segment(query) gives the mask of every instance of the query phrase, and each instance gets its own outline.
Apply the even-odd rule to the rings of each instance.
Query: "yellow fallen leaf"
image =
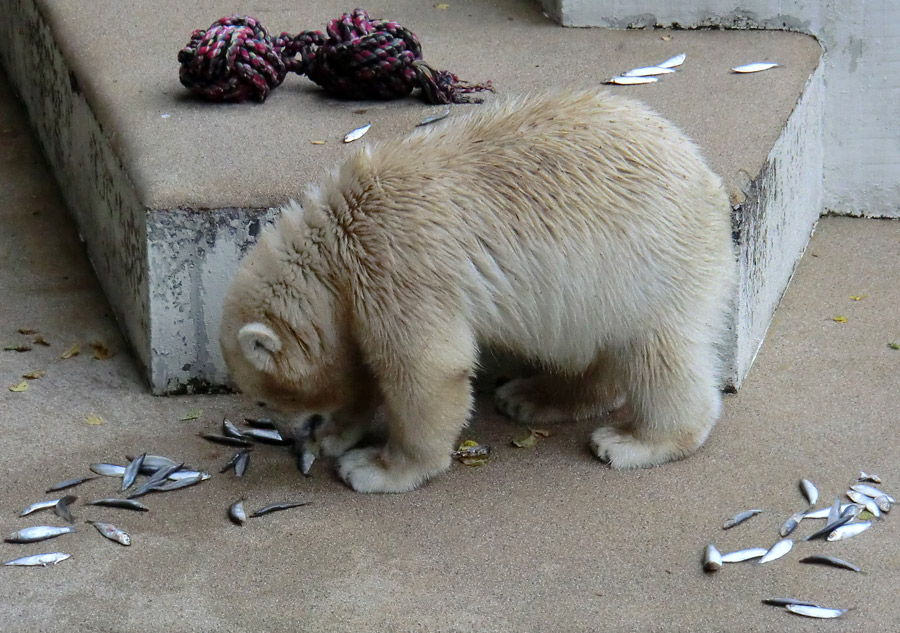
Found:
[[[31,380],[41,379],[46,374],[46,370],[36,370],[23,374],[23,378]]]
[[[94,414],[89,414],[85,420],[88,425],[100,425],[104,422],[102,418]]]
[[[112,357],[115,353],[107,347],[104,343],[100,341],[96,341],[91,344],[93,351],[93,357],[98,360],[106,360]]]
[[[662,36],[661,37],[660,39],[664,41],[670,41],[672,38],[672,36],[667,34]]]
[[[60,356],[61,359],[67,359],[76,356],[80,353],[80,343],[76,343],[73,345]]]
[[[33,339],[33,343],[44,346],[51,346],[51,344],[43,335],[37,334]]]
[[[854,301],[859,301],[867,297],[867,294],[861,294],[863,295],[854,296],[850,295],[850,299]]]
[[[516,447],[523,448],[533,448],[537,443],[537,437],[534,433],[530,433],[523,438],[516,440],[512,440],[511,444]]]
[[[27,381],[23,381],[17,385],[9,386],[9,390],[13,392],[25,392],[29,387]]]
[[[533,434],[542,438],[547,438],[551,436],[551,432],[549,430],[541,429],[530,429]]]
[[[888,347],[894,350],[900,350],[900,344],[892,342],[893,343],[888,343]]]
[[[445,10],[449,8],[449,4],[443,3],[439,3],[434,5],[434,8],[441,10]]]
[[[322,145],[326,144],[326,141],[318,140],[313,140],[312,139],[311,144],[316,145]]]
[[[191,411],[190,411],[181,418],[180,417],[180,421],[189,421],[199,419],[203,413],[203,409],[196,409]]]
[[[22,328],[18,329],[19,334],[27,335],[31,335],[38,334],[39,331],[35,329],[27,328]]]
[[[842,316],[836,316],[838,317],[833,317],[832,320],[839,323],[845,323],[849,320],[846,317]]]
[[[31,346],[23,343],[23,344],[10,345],[4,347],[4,351],[8,351],[25,352],[33,350]]]

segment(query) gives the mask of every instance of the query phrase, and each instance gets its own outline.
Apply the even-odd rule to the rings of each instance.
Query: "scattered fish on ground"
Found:
[[[654,76],[635,77],[615,76],[603,82],[604,84],[625,85],[633,85],[648,84],[657,82],[658,78]]]
[[[92,463],[89,467],[91,471],[101,476],[114,477],[124,477],[126,467],[120,465],[104,463]]]
[[[210,433],[200,433],[199,436],[207,440],[212,442],[230,446],[249,447],[253,445],[251,441],[247,439],[227,436]]]
[[[656,65],[657,66],[663,68],[673,68],[682,65],[686,59],[686,53],[681,53],[666,60]]]
[[[106,538],[125,546],[131,546],[131,537],[124,531],[112,524],[103,522],[93,521],[87,521],[90,523]]]
[[[881,518],[881,511],[878,504],[876,503],[874,499],[859,492],[851,489],[846,492],[846,496],[852,501],[865,507],[867,511],[877,518]]]
[[[451,111],[449,106],[445,111],[439,114],[427,117],[415,125],[416,127],[420,127],[429,125],[436,122],[448,117]]]
[[[788,537],[798,526],[804,517],[804,512],[797,512],[787,519],[782,525],[780,529],[780,537]]]
[[[107,498],[109,499],[99,499],[90,502],[85,505],[90,505],[101,506],[146,512],[150,509],[139,502],[129,499]]]
[[[759,563],[762,564],[770,562],[785,556],[792,549],[793,545],[792,539],[787,538],[779,541],[769,549],[765,555],[760,558]]]
[[[862,483],[858,483],[851,486],[851,489],[873,498],[885,495],[891,504],[897,504],[896,499],[895,499],[883,491],[873,486]]]
[[[842,508],[840,500],[837,496],[834,502],[829,510],[828,517],[828,523],[833,523],[837,521],[841,516],[842,512]]]
[[[222,434],[226,436],[237,438],[243,438],[245,434],[226,418],[223,418],[222,425]]]
[[[141,469],[141,474],[154,474],[157,470],[175,465],[177,462],[167,457],[155,455],[145,454]],[[130,455],[125,457],[130,461],[133,459]]]
[[[752,509],[739,513],[726,521],[723,525],[723,529],[729,529],[749,519],[750,518],[763,512],[761,509]]]
[[[798,561],[801,563],[826,565],[850,570],[856,572],[861,572],[861,569],[857,566],[851,563],[835,557],[826,555],[814,555],[812,556],[808,556]]]
[[[242,499],[232,503],[228,510],[228,516],[231,521],[238,525],[242,525],[247,519],[246,511],[245,511]]]
[[[34,503],[25,508],[19,515],[21,517],[26,516],[32,513],[43,510],[53,508],[55,507],[59,500],[60,499],[53,499]]]
[[[720,555],[723,563],[733,563],[742,562],[756,558],[760,558],[766,554],[768,550],[765,548],[748,548]]]
[[[874,499],[877,506],[885,513],[889,512],[892,506],[890,499],[887,495],[882,494]]]
[[[800,480],[800,486],[801,490],[811,506],[815,505],[818,499],[819,492],[815,485],[806,478]]]
[[[155,487],[152,491],[164,492],[168,492],[192,486],[200,483],[206,479],[204,477],[205,473],[201,473],[183,479],[175,480],[169,480],[162,484]]]
[[[644,67],[634,68],[621,74],[622,77],[638,77],[655,76],[665,74],[675,73],[676,71],[670,68],[653,66]]]
[[[144,495],[152,491],[160,489],[168,479],[168,477],[181,469],[183,465],[177,463],[158,470],[136,488],[128,497],[130,500]]]
[[[45,492],[48,493],[73,487],[97,478],[94,476],[87,476],[89,477],[74,478],[56,484],[47,489]]]
[[[878,475],[872,474],[868,474],[864,471],[860,471],[860,475],[857,478],[857,482],[864,483],[868,482],[871,483],[881,484],[883,483],[881,479]]]
[[[355,129],[346,134],[343,139],[343,143],[349,143],[357,140],[361,138],[368,132],[371,127],[371,122],[365,125]]]
[[[776,63],[751,63],[733,67],[731,70],[735,73],[742,74],[759,72],[771,69],[780,66]]]
[[[244,450],[239,452],[238,457],[234,464],[235,475],[239,478],[243,477],[249,466],[250,458],[250,450]]]
[[[69,507],[72,503],[78,499],[78,497],[73,495],[67,495],[58,500],[54,507],[55,514],[70,523],[74,524],[75,520]]]
[[[306,505],[311,501],[302,500],[300,501],[286,502],[271,504],[257,510],[248,516],[251,518],[259,517],[273,512],[285,510]]]
[[[276,429],[274,422],[268,418],[244,418],[245,422],[252,427],[256,428],[271,429]]]
[[[847,609],[840,609],[803,605],[786,605],[784,608],[792,613],[803,616],[813,618],[828,619],[837,618],[847,611]]]
[[[11,534],[4,541],[11,543],[30,543],[37,542],[57,537],[66,534],[76,532],[74,527],[34,526],[19,530]]]
[[[121,487],[121,491],[125,491],[133,485],[142,465],[144,459],[147,453],[145,453],[132,460],[126,467],[123,474],[123,479]]]
[[[186,479],[191,479],[196,477],[200,477],[201,481],[209,480],[211,476],[208,472],[193,470],[188,470],[184,469],[182,464],[182,468],[166,476],[166,479],[173,481],[178,481]]]
[[[828,508],[824,508],[804,513],[803,518],[806,519],[828,519],[830,512],[830,507]],[[847,504],[841,504],[840,508],[842,513],[851,506],[856,505],[849,503]]]
[[[804,538],[803,541],[808,541],[828,535],[836,529],[851,521],[853,518],[850,513],[842,513],[840,517],[837,521],[829,521],[825,527]]]
[[[723,558],[721,552],[716,548],[714,544],[710,543],[707,546],[704,552],[703,563],[703,570],[706,572],[715,572],[723,567]]]
[[[277,429],[268,429],[250,428],[241,430],[245,436],[250,438],[253,440],[265,443],[280,445],[286,445],[291,443],[291,441],[283,437]]]
[[[71,557],[70,554],[57,552],[53,553],[49,553],[32,555],[5,562],[4,565],[9,566],[38,566],[45,567],[49,565],[54,565]]]
[[[764,604],[775,606],[801,605],[806,606],[817,607],[821,606],[816,603],[809,601],[800,600],[791,598],[770,598],[760,601]]]

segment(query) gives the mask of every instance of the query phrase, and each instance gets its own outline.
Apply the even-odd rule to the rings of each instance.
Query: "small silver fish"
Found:
[[[828,523],[834,523],[840,518],[842,510],[841,507],[840,498],[836,497],[834,502],[829,510],[828,519]]]
[[[861,570],[858,566],[838,558],[832,556],[818,555],[813,555],[802,559],[798,562],[809,564],[822,564],[850,570],[856,572],[860,572]]]
[[[48,493],[61,490],[79,485],[84,482],[96,479],[93,475],[88,477],[74,478],[56,484],[44,491]]]
[[[174,465],[159,469],[133,491],[127,498],[133,499],[146,494],[161,487],[170,475],[178,471],[183,465],[175,463]]]
[[[774,68],[779,65],[776,63],[751,63],[734,67],[731,70],[736,73],[752,73],[759,72]]]
[[[131,537],[125,532],[112,524],[103,522],[87,521],[91,523],[103,536],[124,546],[131,546]]]
[[[631,85],[648,84],[657,82],[659,78],[652,76],[636,77],[615,76],[603,82],[604,84],[627,85]]]
[[[90,470],[100,475],[110,477],[123,477],[125,472],[125,466],[105,463],[94,463],[89,466]]]
[[[244,421],[252,427],[257,428],[272,429],[276,428],[274,423],[271,419],[265,418],[244,418]]]
[[[749,548],[728,553],[721,556],[723,563],[735,563],[762,557],[768,550],[764,548]]]
[[[760,564],[766,563],[782,557],[792,550],[793,545],[793,541],[788,538],[780,541],[773,545],[759,561]]]
[[[879,518],[881,517],[881,511],[878,504],[876,503],[874,499],[859,492],[851,489],[847,491],[846,496],[856,503],[864,506],[868,512],[870,512],[874,517]],[[885,496],[885,501],[887,500]]]
[[[44,567],[58,563],[71,557],[70,554],[55,552],[28,556],[5,562],[4,565],[9,566],[39,566]]]
[[[244,433],[239,429],[231,422],[227,418],[223,418],[222,425],[222,429],[223,435],[238,438],[244,438]]]
[[[852,485],[851,489],[873,498],[873,499],[883,495],[885,495],[892,505],[897,503],[895,499],[881,490],[870,485],[861,483]]]
[[[73,495],[68,495],[56,501],[58,502],[54,507],[54,513],[69,523],[74,523],[75,520],[69,508],[72,503],[78,499],[78,497]]]
[[[622,74],[621,77],[640,77],[653,76],[677,72],[675,70],[665,67],[649,66],[647,67],[641,67],[632,69]]]
[[[171,481],[179,481],[184,479],[188,479],[200,476],[201,481],[209,480],[211,477],[210,473],[202,471],[180,469],[167,475],[166,478]]]
[[[830,507],[828,508],[824,508],[817,510],[804,513],[803,517],[806,519],[828,519],[830,512]],[[841,504],[841,512],[843,512],[849,507],[856,504]]]
[[[234,502],[229,508],[228,515],[231,521],[238,525],[242,525],[247,519],[246,511],[244,510],[243,499]]]
[[[723,529],[729,529],[745,521],[754,516],[763,512],[761,509],[753,509],[742,512],[727,520],[723,525]]]
[[[827,535],[827,540],[831,542],[836,541],[845,540],[862,533],[871,527],[872,523],[871,521],[859,521],[861,522],[849,523],[838,527]]]
[[[439,114],[427,117],[415,125],[418,127],[426,126],[441,120],[445,118],[449,115],[451,111],[449,107],[445,111]]]
[[[819,491],[813,483],[807,479],[801,479],[800,484],[801,490],[811,506],[815,505],[818,499]]]
[[[825,608],[825,607],[802,605],[787,605],[783,608],[798,615],[814,618],[826,619],[837,618],[847,611],[847,609]]]
[[[144,459],[146,457],[146,453],[145,453],[132,460],[126,467],[123,474],[123,479],[121,487],[121,491],[125,491],[132,486],[139,472]]]
[[[298,465],[300,470],[303,475],[308,476],[312,466],[316,458],[315,454],[309,451],[303,451],[298,459]]]
[[[267,443],[282,445],[290,443],[287,439],[286,441],[277,429],[261,429],[251,428],[243,430],[244,435],[255,440]]]
[[[239,438],[215,434],[213,433],[201,433],[199,436],[209,441],[216,443],[233,446],[246,447],[252,446],[252,442],[244,438]]]
[[[249,518],[256,518],[272,512],[303,506],[311,502],[308,501],[296,501],[294,502],[288,502],[272,504],[259,509],[251,514]]]
[[[144,512],[149,511],[149,508],[138,502],[130,499],[107,498],[109,499],[100,499],[88,503],[85,505],[92,505],[109,507],[139,511]]]
[[[854,518],[849,511],[846,514],[842,513],[841,517],[836,521],[829,521],[825,527],[804,538],[803,541],[808,541],[828,535],[838,528],[850,522]]]
[[[66,534],[75,532],[75,527],[34,526],[33,527],[25,528],[11,534],[5,540],[6,542],[15,543],[30,543],[37,542],[57,537]]]
[[[707,545],[707,546],[704,552],[703,563],[703,570],[706,572],[715,572],[722,568],[723,564],[723,557],[719,550],[711,543]]]
[[[789,517],[782,525],[780,529],[780,537],[788,537],[797,527],[804,517],[804,512],[798,512]]]
[[[368,132],[371,126],[371,123],[367,123],[367,124],[361,127],[355,129],[345,135],[343,139],[343,143],[349,143],[358,140]]]
[[[684,63],[686,57],[686,53],[681,53],[666,60],[656,65],[662,68],[673,68],[679,66]]]
[[[802,605],[814,607],[818,607],[821,606],[813,602],[789,598],[772,598],[768,599],[763,599],[762,603],[775,606]]]
[[[892,506],[890,499],[887,495],[882,494],[874,499],[877,506],[884,512],[889,512]]]
[[[243,477],[249,466],[250,458],[250,451],[246,450],[240,452],[234,465],[235,475],[239,478]]]
[[[864,471],[860,471],[860,475],[857,479],[857,482],[867,482],[879,484],[882,484],[883,482],[879,476],[874,474],[868,474]]]
[[[141,474],[152,474],[162,468],[174,466],[177,462],[166,457],[155,455],[145,454],[141,469]],[[126,457],[130,462],[135,458],[126,455]]]
[[[18,516],[25,516],[34,512],[51,508],[55,507],[59,500],[60,499],[54,499],[34,503],[29,506],[22,511]]]
[[[176,480],[169,480],[154,487],[155,491],[165,492],[172,491],[195,485],[205,480],[203,476],[206,473],[201,473],[184,479]]]

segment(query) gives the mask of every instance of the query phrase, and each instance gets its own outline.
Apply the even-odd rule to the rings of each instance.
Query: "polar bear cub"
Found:
[[[228,292],[222,317],[221,347],[237,388],[301,423],[315,416],[316,450],[336,457],[339,476],[361,493],[410,491],[449,467],[452,450],[474,407],[471,384],[480,346],[500,347],[542,367],[545,373],[511,381],[498,390],[495,400],[502,411],[528,425],[597,415],[605,423],[592,434],[593,453],[616,468],[646,467],[689,455],[702,445],[720,413],[718,342],[724,339],[736,277],[728,196],[695,147],[678,129],[640,103],[599,91],[572,91],[515,98],[414,132],[408,138],[364,146],[296,204],[290,203],[244,258]],[[389,434],[383,446],[356,448],[375,410],[382,406]]]

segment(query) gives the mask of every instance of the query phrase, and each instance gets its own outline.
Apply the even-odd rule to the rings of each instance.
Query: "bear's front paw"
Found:
[[[559,396],[555,392],[548,399],[541,389],[543,377],[513,379],[500,387],[494,393],[494,403],[499,412],[523,424],[545,423],[566,421],[572,418],[572,412],[565,406],[551,400]]]
[[[641,440],[629,432],[609,427],[600,427],[595,430],[591,439],[591,450],[602,461],[617,469],[628,469],[650,467],[669,461],[681,458],[694,451],[699,444],[693,444],[689,447],[683,445],[673,438],[661,438],[653,442]]]
[[[366,492],[396,493],[410,491],[416,488],[432,474],[434,474],[403,459],[404,463],[396,463],[400,460],[392,460],[389,452],[385,448],[372,447],[361,449],[351,450],[338,458],[337,463],[338,474],[345,483],[358,492]]]

